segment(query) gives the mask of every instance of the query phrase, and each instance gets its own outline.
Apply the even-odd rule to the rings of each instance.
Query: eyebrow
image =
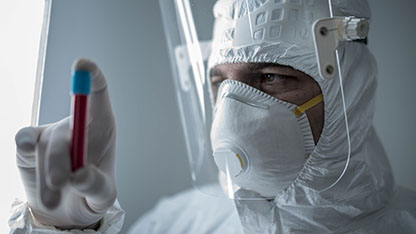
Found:
[[[269,63],[248,63],[246,68],[245,69],[245,70],[250,71],[256,71],[261,70],[267,68],[276,68],[283,69],[287,70],[288,68],[287,66],[279,65],[281,64]],[[217,67],[214,67],[210,72],[210,78],[218,76],[222,78],[223,74],[222,70]]]
[[[259,70],[267,68],[281,68],[285,66],[283,66],[278,64],[270,63],[249,63],[247,67],[247,70]]]
[[[265,68],[276,67],[274,68],[280,67],[278,68],[284,67],[278,64],[270,63],[249,63],[246,68],[246,70],[260,70]],[[210,77],[217,76],[222,76],[223,73],[222,72],[217,66],[210,71]]]

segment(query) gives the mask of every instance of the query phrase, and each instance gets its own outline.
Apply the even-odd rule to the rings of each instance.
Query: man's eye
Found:
[[[283,76],[276,74],[265,74],[263,77],[264,82],[269,83],[274,83],[282,81],[284,78]]]

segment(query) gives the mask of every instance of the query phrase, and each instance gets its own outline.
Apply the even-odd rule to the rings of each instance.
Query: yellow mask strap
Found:
[[[298,107],[294,110],[294,113],[296,116],[297,117],[301,116],[303,113],[312,108],[323,101],[323,97],[322,93],[308,101],[302,105]]]

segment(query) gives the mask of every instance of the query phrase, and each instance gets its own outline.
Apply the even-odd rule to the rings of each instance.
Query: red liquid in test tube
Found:
[[[87,116],[88,108],[88,100],[90,92],[91,80],[90,75],[88,71],[75,71],[73,76],[72,91],[72,131],[71,154],[71,168],[73,172],[85,166],[86,161],[87,147],[87,124],[88,120]]]

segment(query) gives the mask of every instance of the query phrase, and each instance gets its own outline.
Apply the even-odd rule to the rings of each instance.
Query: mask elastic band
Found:
[[[294,110],[294,113],[296,116],[297,117],[301,116],[303,113],[312,108],[323,101],[323,97],[322,93],[308,101],[302,105],[298,107]]]

